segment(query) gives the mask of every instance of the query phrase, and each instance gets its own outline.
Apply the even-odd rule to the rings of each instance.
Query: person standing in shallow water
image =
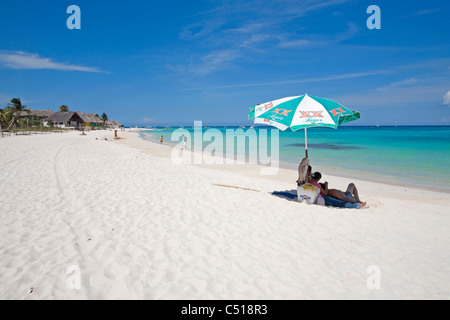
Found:
[[[187,150],[187,137],[184,135],[182,135],[183,143],[183,149],[181,150]]]

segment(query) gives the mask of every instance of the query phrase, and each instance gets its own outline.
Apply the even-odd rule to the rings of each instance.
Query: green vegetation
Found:
[[[29,110],[26,110],[26,106],[22,105],[21,100],[17,98],[13,98],[6,108],[6,112],[8,116],[12,116],[12,120],[6,130],[6,131],[10,131],[11,129],[17,122],[21,113]]]
[[[107,113],[103,113],[100,118],[102,120],[103,126],[105,125],[106,121],[107,121],[109,120],[107,115],[105,114]]]
[[[5,132],[20,134],[26,134],[43,132],[60,132],[68,130],[73,130],[73,128],[62,128],[56,127],[50,119],[42,111],[36,110],[31,110],[27,109],[27,106],[23,105],[20,98],[14,98],[4,107],[0,106],[0,126],[2,137]],[[100,118],[103,128],[107,127],[108,117],[106,113],[103,113]],[[58,112],[69,112],[70,108],[66,105],[61,105],[57,111]],[[78,128],[83,130],[86,128],[82,126]],[[98,129],[102,129],[99,125]]]
[[[61,112],[69,112],[70,110],[68,106],[67,105],[64,105],[60,106],[58,111]]]

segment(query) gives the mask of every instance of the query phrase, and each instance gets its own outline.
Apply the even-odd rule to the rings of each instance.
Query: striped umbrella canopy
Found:
[[[293,131],[297,131],[301,129],[305,129],[305,148],[306,158],[308,158],[307,133],[307,128],[318,127],[327,127],[337,129],[338,126],[344,123],[356,120],[360,118],[360,112],[352,111],[334,101],[305,94],[305,95],[284,98],[253,106],[249,114],[249,119],[255,119],[254,124],[265,124],[273,126],[283,131],[289,128]]]

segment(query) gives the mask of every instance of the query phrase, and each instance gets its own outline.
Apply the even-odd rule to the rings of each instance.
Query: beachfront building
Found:
[[[48,122],[51,121],[55,127],[64,128],[83,128],[84,126],[84,121],[82,117],[77,113],[79,112],[58,112],[54,113],[49,117],[44,120],[44,125],[48,127]]]
[[[103,126],[102,125],[102,121],[98,116],[97,114],[93,113],[82,113],[81,111],[77,111],[77,112],[81,117],[83,119],[84,123],[83,125],[85,129],[92,129]]]
[[[121,127],[122,125],[117,121],[108,120],[105,122],[105,126],[109,128],[116,129]]]
[[[36,110],[28,109],[28,111],[24,111],[20,113],[19,118],[20,119],[31,118],[35,117],[41,120],[41,121],[49,117],[54,113],[50,109],[48,110]]]
[[[45,127],[49,127],[49,123],[51,122],[53,126],[60,128],[73,128],[77,129],[90,130],[98,128],[105,128],[116,129],[122,127],[121,122],[108,120],[104,122],[94,113],[84,113],[80,111],[72,112],[53,112],[50,110],[28,110],[20,113],[19,119],[33,119],[42,123]]]

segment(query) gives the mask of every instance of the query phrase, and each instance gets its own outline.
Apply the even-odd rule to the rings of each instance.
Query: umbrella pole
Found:
[[[308,150],[307,135],[307,128],[305,128],[305,150],[306,158],[308,158]]]

